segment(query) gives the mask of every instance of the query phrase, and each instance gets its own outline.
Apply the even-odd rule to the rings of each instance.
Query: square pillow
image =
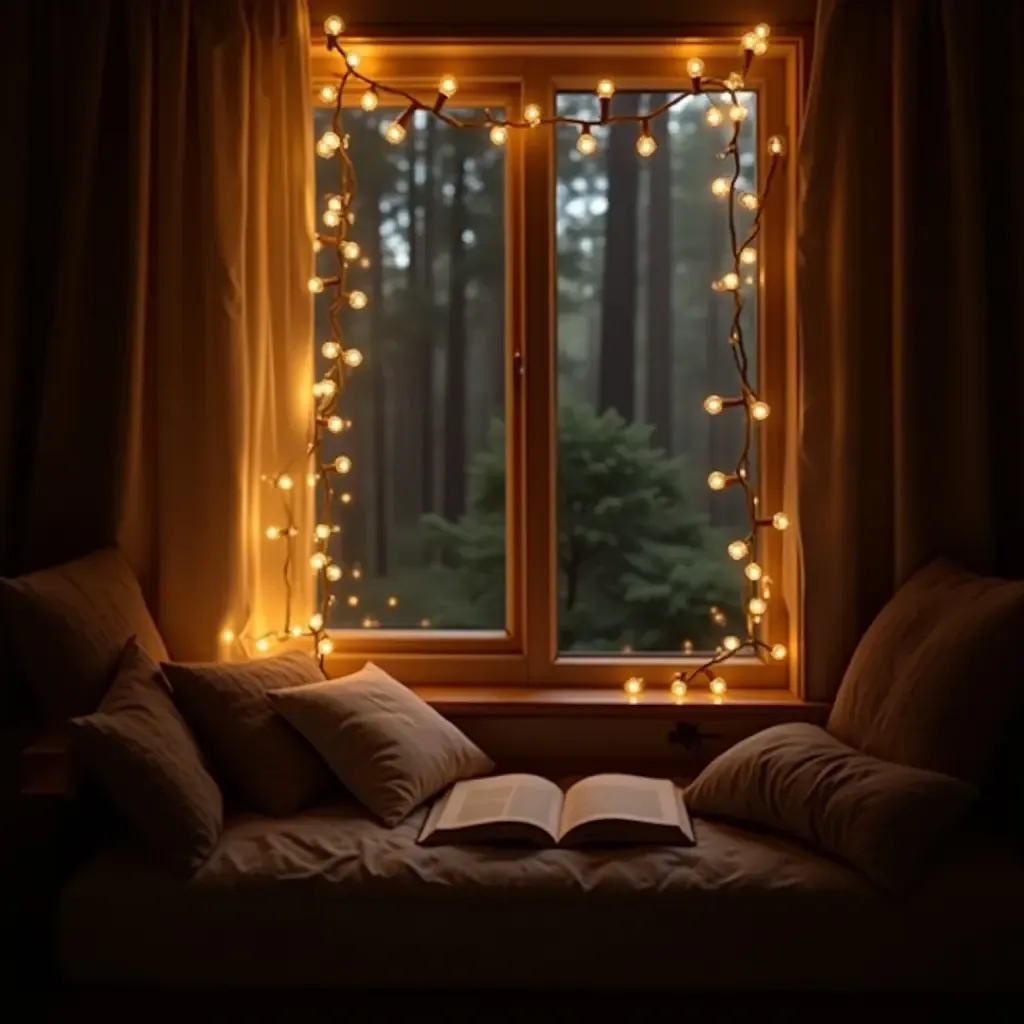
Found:
[[[407,688],[370,662],[362,670],[341,678],[272,693],[270,697],[281,714],[313,744],[343,784],[367,808],[390,827],[398,824],[422,803],[456,781],[492,772],[494,764],[467,736]]]
[[[787,723],[766,729],[737,743],[709,764],[684,793],[689,810],[699,816],[760,826],[802,841],[822,852],[845,861],[881,887],[897,893],[913,883],[975,800],[976,790],[958,779],[881,760],[852,750],[818,726],[807,723]]]
[[[19,669],[48,716],[55,721],[91,713],[97,708],[114,677],[128,641],[135,636],[139,646],[158,662],[168,657],[167,649],[149,612],[132,569],[117,550],[106,549],[65,564],[12,579],[0,579],[0,609]]]
[[[953,775],[980,786],[991,778],[995,754],[1005,740],[1008,724],[1017,717],[1024,688],[1024,646],[1013,639],[1024,622],[1024,583],[984,577],[967,571],[945,559],[937,559],[916,573],[904,584],[874,620],[853,654],[827,724],[828,730],[844,742],[864,752],[890,761]]]
[[[211,757],[215,767],[252,808],[270,816],[286,817],[323,799],[337,786],[333,776],[307,741],[277,714],[269,698],[271,692],[325,679],[315,660],[299,650],[282,655],[248,662],[199,664],[165,663],[162,667],[169,681],[174,699]]]
[[[86,771],[92,773],[116,810],[142,835],[158,858],[173,872],[190,875],[206,861],[218,843],[224,821],[221,790],[207,770],[194,737],[174,705],[159,667],[133,639],[124,651],[121,665],[114,681],[95,713],[70,720],[75,750]]]

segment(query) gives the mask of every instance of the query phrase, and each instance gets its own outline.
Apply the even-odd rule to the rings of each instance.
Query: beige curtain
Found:
[[[21,226],[26,258],[10,361],[18,385],[33,384],[12,427],[0,475],[16,506],[3,522],[4,568],[35,568],[113,541],[122,547],[137,570],[172,655],[184,659],[216,657],[222,628],[258,634],[284,625],[281,549],[264,538],[264,528],[276,520],[280,495],[260,480],[303,451],[310,405],[312,304],[304,283],[311,273],[313,217],[308,17],[304,0],[105,0],[65,21],[52,8],[20,17],[27,52],[55,41],[57,53],[40,54],[60,83],[28,117],[45,119],[56,140],[28,123],[22,129],[40,144],[26,156],[20,196],[5,198],[11,207],[28,206]],[[33,204],[32,172],[46,163],[60,218]],[[47,269],[58,277],[45,315],[32,306],[45,292],[33,278]],[[310,573],[294,572],[296,608],[307,598]],[[301,484],[306,470],[301,460],[293,471]],[[301,506],[308,496],[301,486],[294,493]]]
[[[1017,396],[1024,373],[1024,326],[1015,300],[1024,269],[1024,191],[1016,183],[1024,151],[1019,43],[1024,24],[1022,5],[1001,7],[997,24],[983,6],[950,0],[902,0],[898,3],[826,0],[820,6],[801,162],[800,310],[802,391],[799,520],[805,582],[805,675],[808,696],[831,699],[854,647],[875,614],[908,575],[932,555],[946,552],[981,572],[1024,576],[1020,531],[1024,494],[1020,474],[1024,437],[1024,405]]]

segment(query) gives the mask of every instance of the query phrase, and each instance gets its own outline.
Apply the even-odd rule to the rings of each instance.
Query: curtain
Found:
[[[4,39],[11,48],[3,120],[9,181],[0,201],[15,272],[0,282],[5,322],[0,381],[0,571],[21,573],[116,543],[129,556],[172,654],[179,659],[216,657],[223,628],[258,633],[284,625],[281,550],[263,537],[281,495],[260,480],[303,452],[307,435],[312,364],[312,304],[305,283],[311,272],[313,219],[308,17],[304,0],[98,0],[63,16],[61,4],[16,5]],[[310,573],[297,573],[295,603],[300,608]],[[299,515],[309,495],[298,487]]]
[[[831,699],[859,637],[896,588],[923,562],[942,552],[981,572],[1014,577],[1024,576],[1019,524],[1024,516],[1024,490],[1019,473],[1024,450],[1024,405],[1017,395],[1024,377],[1024,330],[1015,297],[1024,269],[1024,190],[1014,181],[1024,155],[1024,127],[1018,115],[1024,95],[1018,52],[1024,18],[1022,5],[1001,6],[996,19],[980,5],[948,0],[912,0],[883,4],[849,0],[822,0],[799,165],[801,173],[799,276],[802,394],[799,481],[799,523],[804,575],[805,692],[812,698]]]

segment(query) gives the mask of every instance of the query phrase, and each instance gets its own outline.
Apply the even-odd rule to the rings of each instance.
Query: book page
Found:
[[[462,781],[453,787],[435,827],[439,830],[451,830],[498,822],[522,822],[535,825],[556,838],[562,809],[562,792],[554,783],[540,777],[526,774],[510,774],[490,778]]]
[[[559,837],[586,822],[611,819],[680,826],[680,814],[675,785],[669,780],[617,774],[602,774],[587,778],[575,784],[566,792],[560,825]]]

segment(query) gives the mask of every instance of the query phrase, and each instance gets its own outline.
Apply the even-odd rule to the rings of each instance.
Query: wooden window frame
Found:
[[[556,525],[557,349],[555,211],[555,148],[551,129],[511,132],[506,149],[506,311],[507,519],[507,631],[333,630],[336,647],[326,666],[333,676],[357,670],[369,659],[413,685],[520,688],[618,688],[628,675],[644,675],[649,687],[666,689],[674,673],[700,663],[700,656],[559,656],[557,641],[557,534]],[[359,54],[363,73],[432,99],[439,73],[455,73],[461,86],[453,106],[501,105],[517,113],[530,101],[552,111],[557,91],[591,88],[600,77],[612,77],[619,88],[676,89],[686,87],[685,60],[701,55],[709,76],[724,77],[742,64],[736,39],[706,38],[643,41],[512,40],[499,42],[348,39],[346,46]],[[763,215],[758,312],[758,369],[760,393],[777,413],[758,439],[759,488],[763,509],[783,508],[785,466],[792,463],[796,436],[795,171],[803,39],[773,36],[769,54],[756,60],[744,87],[758,92],[757,153],[762,168],[768,135],[784,135],[791,155],[781,167]],[[720,668],[731,689],[789,691],[799,696],[800,596],[785,584],[800,574],[783,571],[784,534],[768,530],[762,562],[774,580],[774,595],[761,628],[766,639],[786,643],[793,657],[782,663],[742,657],[731,660]],[[341,59],[317,46],[312,56],[313,88],[337,79]],[[360,90],[356,87],[346,101],[355,106]]]

